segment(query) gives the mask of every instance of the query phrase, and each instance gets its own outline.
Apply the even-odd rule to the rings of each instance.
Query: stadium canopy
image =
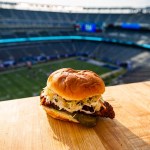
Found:
[[[0,0],[0,8],[15,9],[25,10],[46,11],[57,12],[61,12],[78,13],[76,12],[85,13],[150,13],[150,7],[142,8],[122,7],[110,7],[112,8],[107,7],[103,8],[93,7],[94,8],[90,7],[74,6],[52,5],[48,4],[44,4],[31,3],[19,2],[1,2]]]

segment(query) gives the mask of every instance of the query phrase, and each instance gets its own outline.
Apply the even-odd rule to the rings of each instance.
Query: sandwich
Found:
[[[104,117],[112,119],[115,117],[115,113],[112,106],[107,102],[103,100],[102,95],[104,93],[105,89],[105,85],[102,79],[95,73],[91,71],[87,70],[75,70],[71,68],[64,68],[57,70],[50,74],[48,78],[46,87],[44,88],[43,89],[40,95],[40,104],[41,104],[48,115],[56,119],[73,122],[82,124],[83,125],[88,127],[92,127],[96,125],[99,117]]]

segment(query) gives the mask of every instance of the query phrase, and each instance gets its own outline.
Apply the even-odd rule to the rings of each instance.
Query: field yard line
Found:
[[[0,75],[7,74],[13,72],[22,71],[20,70],[25,70],[27,68],[23,67],[24,68],[20,67],[22,68],[16,68],[12,70],[8,70],[3,72],[0,72]]]
[[[46,63],[42,63],[35,66],[33,67],[36,68],[40,66],[44,66],[50,64],[55,64],[66,61],[70,60],[74,60],[76,58],[74,57],[72,58],[70,58],[58,60]]]
[[[90,60],[87,60],[87,62],[98,66],[102,66],[103,68],[103,65],[107,64],[102,62],[100,62],[92,59],[88,59]]]
[[[48,62],[46,62],[38,64],[33,65],[33,68],[37,68],[41,66],[45,66],[49,64],[54,64],[66,61],[75,59],[77,57],[71,57],[73,58],[68,58],[60,60],[56,60]],[[0,76],[2,74],[12,73],[10,72],[15,72],[27,69],[26,67],[22,67],[20,68],[14,68],[13,70],[9,70],[2,72],[0,72]]]

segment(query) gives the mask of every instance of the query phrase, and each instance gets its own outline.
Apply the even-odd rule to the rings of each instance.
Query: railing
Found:
[[[147,49],[148,50],[150,50],[150,44],[141,44],[130,41],[125,41],[117,39],[109,38],[96,37],[88,36],[77,36],[71,35],[73,36],[53,36],[37,37],[30,37],[14,38],[4,39],[0,39],[0,44],[9,43],[14,43],[27,42],[44,41],[49,41],[66,40],[82,40],[93,41],[102,42],[111,43],[130,46],[135,46]]]

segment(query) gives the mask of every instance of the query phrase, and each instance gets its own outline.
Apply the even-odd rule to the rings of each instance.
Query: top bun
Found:
[[[57,70],[50,75],[47,81],[47,87],[60,96],[66,99],[67,100],[82,100],[82,99],[98,95],[102,94],[105,90],[105,85],[102,79],[95,73],[91,71],[87,70],[76,70],[69,68],[64,68]]]

